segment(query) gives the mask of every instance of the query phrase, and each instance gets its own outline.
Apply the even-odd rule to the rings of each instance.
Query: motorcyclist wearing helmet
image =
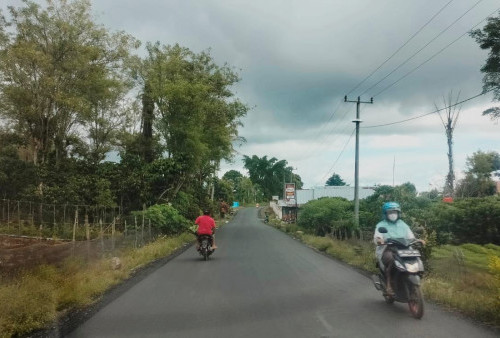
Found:
[[[387,284],[386,287],[386,293],[391,296],[395,295],[391,284],[391,270],[394,264],[394,259],[393,252],[387,249],[386,241],[391,238],[403,238],[407,240],[415,239],[415,236],[408,225],[401,219],[401,209],[399,204],[395,202],[387,202],[382,206],[383,220],[376,225],[374,236],[374,241],[377,246],[376,249],[376,255],[378,260],[381,259],[385,267],[385,275]],[[387,229],[387,233],[379,233],[379,227],[384,227]],[[424,241],[420,240],[420,242],[424,244]]]
[[[217,247],[215,244],[215,235],[214,237],[216,227],[215,220],[211,217],[210,216],[210,211],[206,209],[206,210],[203,211],[203,215],[198,217],[195,221],[195,225],[196,223],[198,225],[197,236],[198,241],[197,242],[197,250],[199,247],[200,239],[199,235],[211,235],[212,239],[211,241],[212,249],[216,249]]]

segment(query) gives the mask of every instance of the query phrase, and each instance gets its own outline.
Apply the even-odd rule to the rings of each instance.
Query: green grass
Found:
[[[69,309],[83,307],[93,303],[99,299],[106,290],[126,279],[137,269],[157,259],[168,255],[185,244],[194,240],[193,235],[185,233],[171,238],[163,237],[141,248],[127,250],[120,255],[122,267],[118,269],[112,269],[110,258],[105,258],[89,263],[77,258],[67,260],[61,267],[47,266],[42,266],[22,274],[15,279],[0,286],[0,337],[8,337],[26,334],[36,329],[43,328],[52,323],[60,314]]]
[[[450,309],[456,310],[475,319],[488,324],[500,326],[500,304],[498,296],[499,292],[494,286],[492,276],[486,273],[470,273],[451,281],[447,275],[443,277],[438,274],[433,273],[425,278],[423,286],[423,291],[426,298],[442,305]]]
[[[376,272],[375,263],[375,259],[373,247],[370,243],[356,240],[341,241],[327,237],[321,237],[310,235],[303,235],[302,238],[303,242],[321,251],[325,252],[331,256],[339,259],[351,265],[364,270],[372,272]]]

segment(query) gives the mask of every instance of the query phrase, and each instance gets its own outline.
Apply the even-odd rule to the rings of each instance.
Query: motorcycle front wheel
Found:
[[[424,306],[423,297],[419,286],[415,285],[414,284],[411,288],[408,303],[409,309],[413,317],[420,319],[422,318],[424,311]]]
[[[393,304],[395,300],[393,297],[386,295],[383,296],[386,303],[389,304]]]

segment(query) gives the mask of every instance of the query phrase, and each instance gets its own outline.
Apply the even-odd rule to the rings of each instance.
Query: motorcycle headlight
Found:
[[[402,266],[404,265],[399,262],[400,261],[395,260],[395,265],[398,270],[402,271],[406,271],[406,270],[405,266]]]
[[[416,261],[412,263],[405,263],[406,269],[407,271],[411,273],[415,273],[419,271],[419,265],[418,261]]]

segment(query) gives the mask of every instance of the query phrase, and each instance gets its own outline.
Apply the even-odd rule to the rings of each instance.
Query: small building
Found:
[[[312,200],[315,200],[324,197],[339,197],[344,198],[351,201],[354,200],[354,187],[348,186],[324,186],[322,187],[316,187],[311,189],[307,189],[297,190],[297,204],[299,207],[303,205]],[[363,199],[368,197],[374,194],[375,190],[370,187],[359,187],[359,199]]]
[[[314,200],[324,197],[340,197],[352,201],[354,200],[354,187],[348,186],[325,186],[321,187],[316,187],[309,189],[296,190],[296,198],[287,202],[283,200],[273,201],[270,204],[274,211],[276,217],[284,221],[295,222],[297,217],[297,212],[299,208],[308,202]],[[363,199],[368,197],[375,193],[374,188],[368,187],[359,187],[359,199]]]

